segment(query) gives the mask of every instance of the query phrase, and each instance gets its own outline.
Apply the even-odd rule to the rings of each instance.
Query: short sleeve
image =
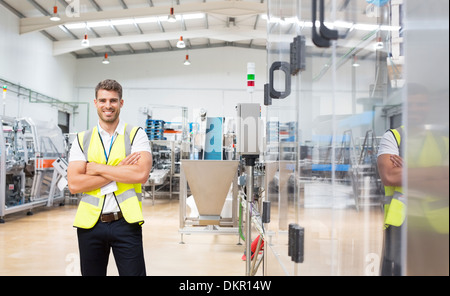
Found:
[[[392,132],[391,131],[387,131],[383,136],[380,142],[378,150],[377,157],[380,155],[384,154],[388,154],[399,155],[399,150],[397,142]]]
[[[132,153],[140,151],[146,151],[150,153],[151,153],[151,150],[147,134],[146,134],[142,128],[139,128],[132,143],[131,152]]]
[[[74,141],[72,143],[71,148],[69,154],[69,162],[74,161],[86,161],[86,158],[82,151],[78,142],[78,137],[75,137]]]

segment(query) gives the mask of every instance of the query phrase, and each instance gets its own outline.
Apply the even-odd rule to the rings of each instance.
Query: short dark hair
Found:
[[[122,86],[115,80],[110,79],[106,79],[100,82],[99,82],[95,89],[95,97],[97,100],[97,94],[100,89],[111,91],[115,91],[118,93],[119,97],[119,99],[122,99]]]

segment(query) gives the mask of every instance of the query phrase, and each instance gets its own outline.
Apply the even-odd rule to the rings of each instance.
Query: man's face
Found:
[[[120,110],[123,105],[123,100],[118,98],[120,97],[116,91],[111,91],[100,89],[97,93],[97,97],[94,101],[97,111],[100,120],[107,123],[111,123],[115,122],[118,118],[120,113]]]

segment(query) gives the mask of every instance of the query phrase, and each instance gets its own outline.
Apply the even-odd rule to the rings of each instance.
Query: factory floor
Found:
[[[246,244],[239,245],[239,235],[192,234],[183,236],[184,244],[180,244],[181,238],[179,231],[179,204],[176,198],[171,200],[167,199],[157,199],[153,206],[151,199],[144,199],[143,204],[144,217],[146,221],[143,227],[144,250],[147,272],[148,276],[200,276],[204,275],[213,276],[244,276],[246,267],[242,257]],[[0,276],[43,276],[80,275],[76,229],[72,227],[77,205],[66,202],[65,206],[41,207],[33,210],[33,215],[27,216],[25,212],[14,213],[5,217],[5,223],[0,225]],[[369,232],[378,232],[375,236],[371,235],[371,245],[375,245],[378,253],[381,246],[382,237],[380,230],[373,228],[356,235],[361,238],[355,238],[355,230],[348,240],[351,247],[347,248],[346,252],[352,252]],[[358,225],[358,218],[354,215],[355,208],[343,209],[342,217],[354,225]],[[112,252],[108,269],[108,275],[118,275]],[[312,252],[307,247],[309,262],[316,262],[323,257],[319,252],[317,258],[311,258]],[[347,270],[344,274],[364,274],[359,270]],[[376,211],[376,220],[380,220],[382,216],[381,211]],[[256,275],[262,275],[261,266]],[[329,211],[324,211],[325,215],[329,216]],[[313,210],[317,219],[317,210]],[[308,269],[312,268],[318,264],[313,264]],[[319,249],[319,245],[311,248]],[[273,215],[273,220],[278,218]]]
[[[180,244],[182,236],[178,233],[179,225],[179,204],[177,199],[157,199],[153,205],[151,199],[144,199],[143,204],[144,219],[143,232],[144,254],[146,263],[147,275],[152,276],[180,276],[184,275],[199,276],[203,275],[218,276],[238,276],[245,275],[245,262],[241,259],[245,245],[238,245],[239,240],[237,235],[221,235],[199,234],[183,235],[184,244]],[[72,227],[77,205],[67,203],[63,206],[50,208],[42,207],[33,210],[33,215],[27,216],[25,212],[11,214],[5,217],[5,223],[0,225],[0,276],[45,276],[80,275],[76,229]],[[108,275],[119,275],[111,252],[110,262],[108,266]]]

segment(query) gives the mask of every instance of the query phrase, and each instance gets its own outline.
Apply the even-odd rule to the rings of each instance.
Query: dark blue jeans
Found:
[[[112,248],[115,261],[118,269],[119,275],[136,276],[145,276],[146,274],[142,240],[142,227],[138,224],[129,224],[123,219],[108,223],[98,222],[92,229],[77,229],[80,256],[81,272],[83,276],[105,276],[107,272],[107,268],[110,251]]]

